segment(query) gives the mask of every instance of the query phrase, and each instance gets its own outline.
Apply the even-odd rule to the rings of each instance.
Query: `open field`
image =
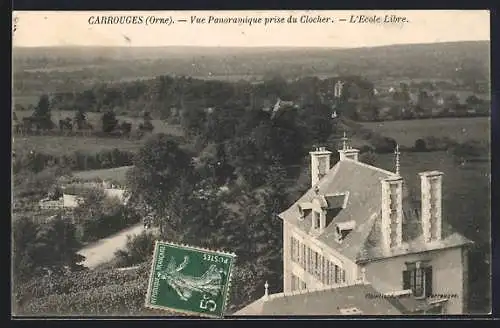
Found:
[[[120,182],[124,182],[126,178],[126,172],[133,166],[124,166],[120,167],[107,169],[91,170],[75,172],[74,171],[73,176],[83,180],[92,180],[98,178],[105,180],[110,180]]]
[[[17,153],[22,153],[23,151],[32,150],[53,155],[58,155],[69,154],[75,151],[88,152],[98,152],[104,150],[111,150],[115,148],[125,151],[127,150],[132,151],[139,149],[144,141],[142,140],[134,140],[114,138],[83,137],[81,136],[76,137],[54,136],[28,136],[26,137],[15,137],[13,143],[13,150]]]
[[[472,118],[442,118],[419,120],[385,121],[383,122],[362,122],[363,126],[383,135],[395,139],[400,145],[410,147],[414,146],[416,140],[420,138],[431,136],[438,137],[448,137],[458,142],[463,142],[469,140],[489,141],[490,137],[490,117],[474,117]]]
[[[141,147],[146,139],[107,138],[91,136],[87,137],[81,136],[43,136],[31,135],[29,136],[17,136],[13,138],[13,151],[20,152],[28,150],[35,150],[49,154],[58,155],[70,153],[75,151],[90,152],[97,152],[103,150],[110,150],[116,148],[123,150],[135,151]],[[163,133],[176,136],[182,136],[184,131],[178,126],[168,124],[161,120],[151,120],[155,128],[154,133]],[[96,131],[101,131],[101,113],[87,113],[87,119],[94,127]],[[58,121],[67,117],[74,118],[74,112],[70,111],[52,111],[52,120],[57,124]],[[133,131],[143,119],[138,118],[116,115],[119,121],[127,121],[133,124]],[[32,111],[20,111],[15,113],[19,120],[32,114]]]

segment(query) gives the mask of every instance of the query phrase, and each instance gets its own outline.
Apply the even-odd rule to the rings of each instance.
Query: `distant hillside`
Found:
[[[174,47],[62,47],[40,48],[17,48],[13,49],[14,73],[14,92],[17,97],[24,97],[46,92],[80,90],[98,82],[110,82],[149,78],[161,75],[186,75],[200,78],[240,80],[259,79],[265,76],[279,74],[286,78],[313,76],[361,75],[369,79],[415,79],[420,78],[431,79],[458,79],[463,71],[473,71],[477,79],[484,80],[489,77],[490,41],[469,41],[461,42],[422,44],[396,45],[368,48],[343,49],[335,48],[274,48]]]
[[[489,51],[490,41],[461,41],[457,42],[393,45],[370,47],[351,48],[291,47],[206,47],[184,46],[146,47],[109,47],[87,46],[79,47],[73,46],[63,47],[17,47],[13,49],[15,59],[32,58],[48,56],[71,58],[80,58],[84,57],[91,59],[99,57],[113,59],[127,58],[134,59],[142,58],[149,59],[162,58],[166,55],[201,55],[205,56],[216,55],[248,55],[276,53],[305,54],[314,54],[323,55],[327,54],[348,55],[371,55],[375,57],[381,55],[399,55],[411,52],[419,53],[426,52],[466,52]]]

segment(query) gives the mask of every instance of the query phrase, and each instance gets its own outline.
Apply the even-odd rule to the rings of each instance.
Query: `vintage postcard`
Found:
[[[491,312],[490,34],[490,12],[485,10],[341,10],[333,11],[35,11],[13,12],[12,191],[12,313],[15,318],[85,316],[188,317],[301,316],[321,315],[333,318],[348,315],[487,314]]]

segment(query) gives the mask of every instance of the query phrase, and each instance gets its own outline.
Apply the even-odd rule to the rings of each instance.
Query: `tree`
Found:
[[[36,270],[37,266],[32,257],[32,251],[36,237],[37,227],[33,219],[26,217],[21,217],[13,222],[13,235],[12,244],[13,266],[13,277],[15,281],[23,281],[30,278]]]
[[[50,109],[50,101],[48,95],[44,94],[40,96],[38,103],[34,110],[33,117],[43,119],[50,119],[51,114]]]
[[[194,171],[192,165],[192,157],[185,151],[181,149],[177,140],[165,134],[161,133],[153,136],[149,139],[139,151],[134,160],[134,167],[130,169],[127,175],[127,184],[131,196],[130,200],[131,204],[149,212],[153,212],[153,216],[158,220],[154,224],[162,228],[169,223],[169,215],[173,221],[174,217],[178,218],[182,215],[177,214],[186,194],[190,194],[193,184]]]
[[[132,124],[129,122],[123,121],[119,126],[120,129],[122,133],[123,134],[127,136],[130,135],[130,134],[132,130]]]
[[[462,162],[469,160],[473,158],[478,158],[482,156],[487,156],[489,148],[485,143],[478,141],[474,140],[470,140],[463,143],[457,145],[452,148],[452,153],[456,159]]]
[[[477,105],[482,103],[482,100],[475,95],[471,95],[467,97],[466,102],[467,105],[472,106]]]
[[[116,129],[118,125],[118,121],[116,118],[116,114],[112,111],[111,110],[106,112],[102,115],[102,131],[106,133],[110,133],[114,131]]]
[[[419,152],[427,151],[427,146],[425,140],[421,139],[417,139],[415,142],[414,149]]]
[[[457,94],[455,93],[450,93],[445,99],[445,107],[449,109],[454,109],[460,104],[460,100]]]
[[[145,231],[140,234],[133,236],[127,236],[127,241],[125,249],[119,250],[115,252],[115,256],[119,267],[125,267],[135,265],[143,262],[151,257],[153,253],[155,237],[153,233]]]
[[[143,121],[140,125],[139,123],[139,130],[141,131],[152,132],[154,129],[154,127],[151,121],[152,119],[150,114],[149,111],[144,111],[143,116]]]
[[[360,162],[362,162],[372,166],[375,164],[376,160],[376,156],[374,152],[370,151],[369,152],[365,152],[360,154],[360,159],[359,157]]]
[[[81,247],[80,243],[77,241],[75,227],[69,220],[58,215],[46,223],[42,224],[37,224],[31,219],[21,218],[15,222],[13,231],[14,235],[13,241],[14,247],[13,253],[14,257],[14,268],[15,276],[21,280],[45,273],[47,271],[54,273],[60,273],[66,270],[75,271],[84,268],[79,264],[85,258],[77,253]]]
[[[38,124],[40,128],[45,129],[53,129],[53,123],[51,120],[51,114],[50,101],[48,95],[44,94],[40,96],[38,103],[33,112],[32,117]]]
[[[249,304],[264,294],[264,287],[263,285],[266,278],[257,267],[254,261],[235,265],[233,270],[232,279],[232,285],[230,291],[228,310],[230,312],[234,312]]]
[[[75,113],[75,117],[74,119],[77,125],[77,129],[80,130],[82,130],[85,125],[87,119],[85,111],[81,108],[79,108]]]

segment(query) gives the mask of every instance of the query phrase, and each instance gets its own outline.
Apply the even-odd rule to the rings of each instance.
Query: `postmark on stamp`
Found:
[[[145,306],[149,308],[169,310],[182,313],[212,317],[223,317],[228,297],[232,271],[236,257],[235,254],[205,249],[161,241],[157,241],[155,245],[152,266],[150,274]]]

